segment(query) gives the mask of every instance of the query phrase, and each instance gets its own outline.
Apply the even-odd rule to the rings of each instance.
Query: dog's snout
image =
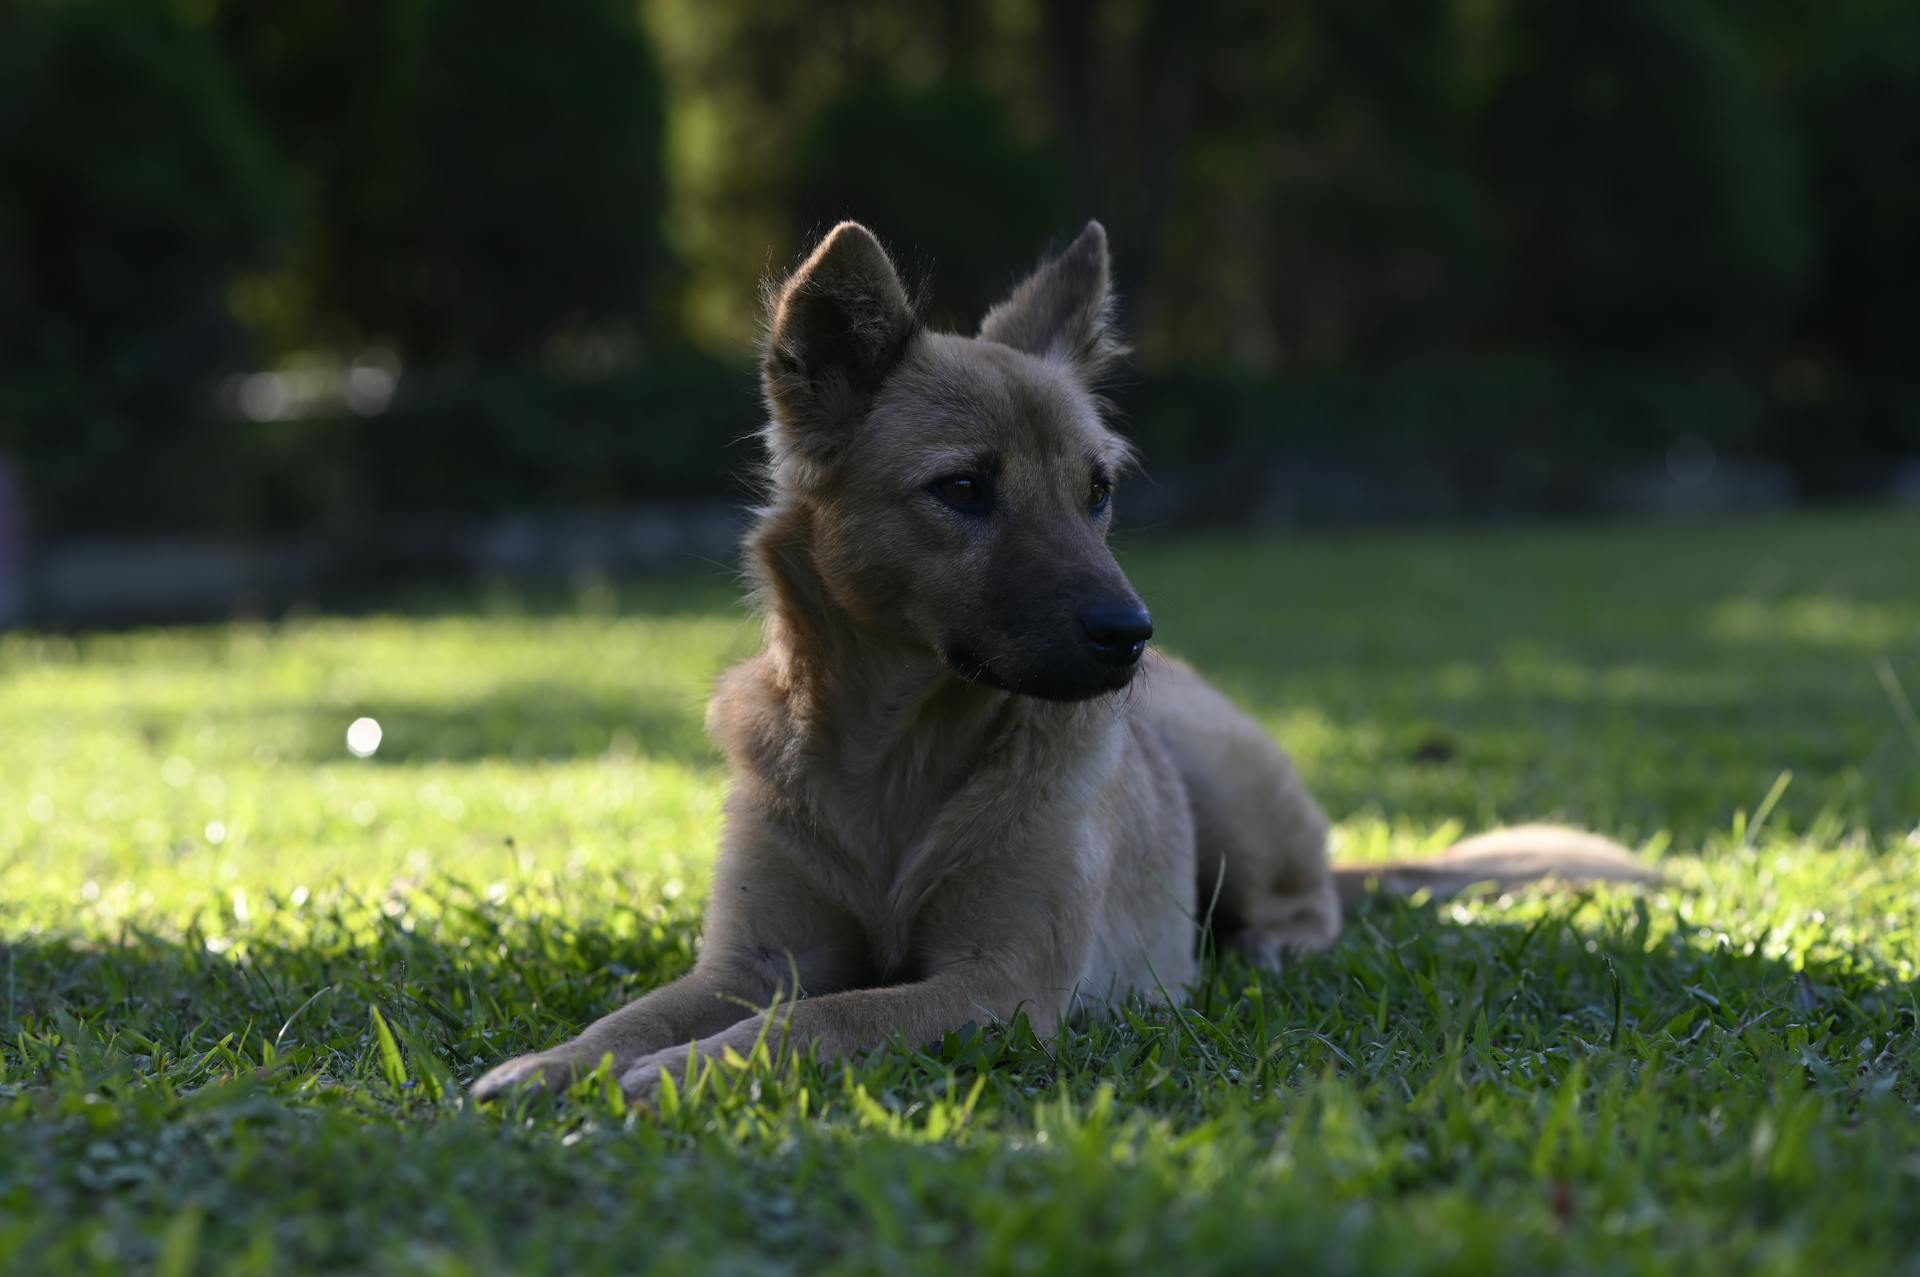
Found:
[[[1080,614],[1080,625],[1096,656],[1103,663],[1118,666],[1130,665],[1138,661],[1153,633],[1151,617],[1145,608],[1134,602],[1102,602],[1087,606]]]

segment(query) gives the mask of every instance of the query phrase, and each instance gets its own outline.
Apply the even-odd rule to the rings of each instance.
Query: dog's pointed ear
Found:
[[[984,317],[978,337],[1069,365],[1084,381],[1093,382],[1127,351],[1114,320],[1109,253],[1106,232],[1098,221],[1091,221],[1065,250],[1045,263]]]
[[[898,362],[919,324],[898,273],[878,239],[862,225],[849,221],[835,226],[791,276],[768,291],[768,323],[762,367],[763,387],[775,423],[793,443],[831,447],[835,435],[865,412],[882,380]]]

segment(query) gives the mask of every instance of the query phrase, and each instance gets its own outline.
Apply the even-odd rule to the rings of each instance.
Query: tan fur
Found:
[[[831,1059],[898,1039],[920,1044],[971,1022],[1008,1021],[1023,1011],[1040,1032],[1127,998],[1180,999],[1197,974],[1198,928],[1209,917],[1222,941],[1261,965],[1330,945],[1369,889],[1448,891],[1555,875],[1641,880],[1649,875],[1620,848],[1588,834],[1534,827],[1473,839],[1432,862],[1331,869],[1325,820],[1279,746],[1186,665],[1151,654],[1125,669],[1090,652],[1089,606],[1139,604],[1105,544],[1108,519],[1098,484],[1124,464],[1127,448],[1105,425],[1089,382],[1122,347],[1111,325],[1106,240],[1097,223],[992,311],[976,339],[923,330],[880,243],[850,222],[835,229],[771,298],[765,361],[771,494],[746,547],[768,625],[765,650],[721,679],[708,718],[734,774],[700,955],[691,973],[593,1024],[570,1043],[496,1067],[473,1088],[482,1099],[519,1083],[562,1084],[609,1056],[628,1094],[650,1094],[663,1071],[770,1040]],[[994,494],[990,512],[951,502],[943,478],[971,474]]]

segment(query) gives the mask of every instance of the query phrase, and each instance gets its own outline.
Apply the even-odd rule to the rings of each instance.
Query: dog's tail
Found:
[[[1424,891],[1436,898],[1446,898],[1483,884],[1502,891],[1547,878],[1575,883],[1601,881],[1655,884],[1662,877],[1623,846],[1601,836],[1567,827],[1535,824],[1497,830],[1463,840],[1437,856],[1422,859],[1370,864],[1336,865],[1335,879],[1343,914],[1350,917],[1366,904],[1374,892],[1404,896]]]

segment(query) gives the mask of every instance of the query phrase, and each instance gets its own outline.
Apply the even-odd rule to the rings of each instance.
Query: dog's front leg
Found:
[[[484,1074],[471,1090],[482,1101],[522,1085],[561,1089],[611,1056],[615,1078],[623,1075],[642,1057],[719,1033],[794,992],[794,986],[822,993],[848,987],[857,968],[858,932],[792,868],[793,857],[749,819],[737,818],[717,869],[700,957],[693,971],[593,1023],[576,1038],[551,1049],[510,1060]]]
[[[561,1090],[611,1056],[616,1077],[636,1061],[673,1043],[705,1037],[754,1014],[753,1007],[764,1006],[776,993],[776,982],[749,964],[705,963],[683,977],[649,993],[588,1026],[578,1037],[551,1049],[511,1059],[487,1072],[471,1087],[474,1099],[481,1102],[522,1086]]]
[[[814,1050],[821,1060],[836,1060],[886,1043],[896,1036],[912,1046],[930,1042],[969,1023],[1006,1022],[1023,1010],[1038,1033],[1051,1035],[1067,1010],[1071,989],[1043,988],[975,963],[952,968],[915,983],[849,991],[788,1003],[743,1020],[692,1043],[658,1050],[635,1061],[621,1079],[622,1090],[632,1099],[651,1098],[663,1073],[682,1074],[692,1053],[706,1060],[722,1057],[730,1049],[745,1057],[764,1039],[777,1058]]]

